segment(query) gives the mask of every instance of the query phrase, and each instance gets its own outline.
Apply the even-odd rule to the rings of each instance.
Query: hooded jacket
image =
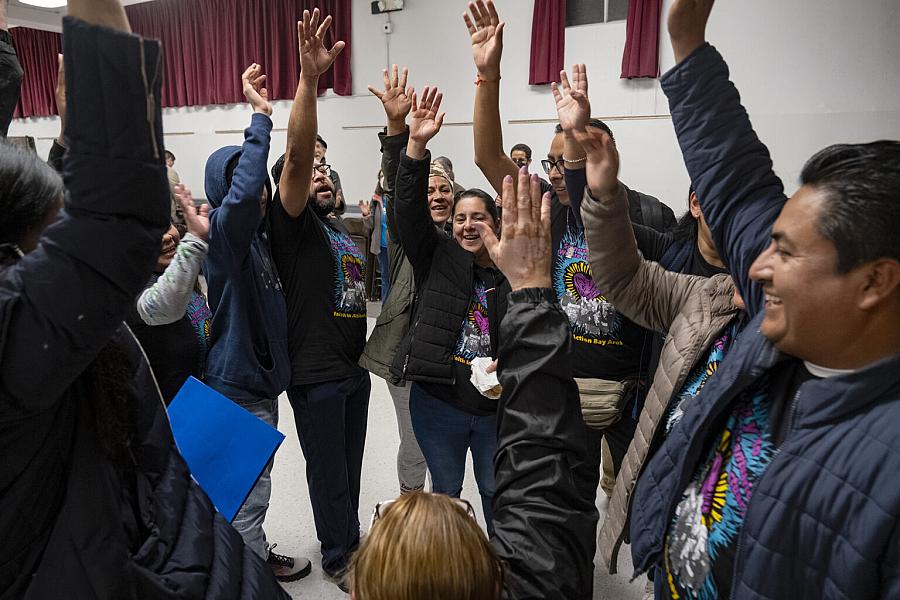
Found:
[[[209,157],[206,167],[206,194],[211,207],[210,216],[209,249],[205,271],[208,282],[208,298],[212,316],[210,346],[205,374],[206,383],[234,401],[247,402],[275,398],[289,386],[291,373],[287,339],[287,317],[285,300],[269,247],[265,218],[260,208],[260,195],[265,187],[271,208],[272,195],[267,170],[267,163],[272,122],[267,115],[253,113],[242,147],[230,146],[219,149]]]
[[[0,599],[141,599],[286,598],[268,566],[246,546],[193,479],[174,442],[162,399],[141,349],[122,321],[152,271],[169,218],[169,196],[163,157],[160,105],[161,48],[157,42],[64,18],[65,72],[78,74],[70,80],[65,168],[66,206],[58,221],[46,229],[37,248],[0,273],[0,466]],[[129,431],[129,442],[114,461],[103,447],[112,436],[99,433],[97,409],[114,399],[121,408],[115,431]],[[122,190],[129,191],[129,202],[122,202]]]

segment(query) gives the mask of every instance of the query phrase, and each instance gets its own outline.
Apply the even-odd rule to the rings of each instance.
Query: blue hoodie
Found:
[[[254,113],[242,147],[230,146],[219,149],[210,156],[206,164],[205,187],[211,209],[210,215],[209,252],[205,266],[209,290],[208,296],[212,317],[210,347],[205,374],[206,383],[232,400],[245,402],[275,398],[289,386],[291,371],[288,353],[286,303],[270,253],[259,198],[265,185],[270,203],[272,195],[267,173],[267,163],[272,122],[266,115]],[[229,166],[236,160],[230,188],[227,178]]]

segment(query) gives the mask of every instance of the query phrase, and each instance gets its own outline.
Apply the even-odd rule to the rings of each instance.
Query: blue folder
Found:
[[[194,478],[210,498],[218,511],[231,522],[268,463],[284,439],[284,435],[219,393],[190,376],[168,407],[171,426],[176,443]]]

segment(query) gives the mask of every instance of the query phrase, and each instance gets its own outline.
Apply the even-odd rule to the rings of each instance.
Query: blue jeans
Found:
[[[233,520],[232,525],[241,535],[244,540],[245,544],[265,560],[268,558],[268,544],[263,528],[263,524],[268,507],[271,494],[271,470],[274,458],[266,466],[259,478]],[[265,399],[254,402],[235,402],[240,406],[258,418],[272,426],[277,428],[278,416],[278,404],[277,399]]]
[[[367,427],[368,406],[371,385],[368,371],[352,377],[313,384],[294,386],[287,391],[293,409],[300,443],[306,462],[306,473],[317,536],[321,544],[323,570],[333,577],[345,570],[351,554],[359,544],[360,532],[358,515],[361,472]]]
[[[497,445],[497,415],[476,416],[458,409],[431,395],[417,384],[412,383],[410,397],[410,411],[413,428],[432,477],[433,491],[456,498],[460,497],[465,473],[466,451],[471,449],[475,477],[482,500],[483,512],[489,535],[493,533],[493,518],[492,501],[495,489],[494,462]]]
[[[382,247],[378,255],[381,286],[381,300],[382,304],[387,301],[388,296],[390,289],[390,270],[388,249],[386,247]]]

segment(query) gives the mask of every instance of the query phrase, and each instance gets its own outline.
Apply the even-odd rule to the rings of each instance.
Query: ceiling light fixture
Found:
[[[66,6],[67,4],[66,0],[18,0],[21,4],[33,6],[43,8],[61,8]]]

